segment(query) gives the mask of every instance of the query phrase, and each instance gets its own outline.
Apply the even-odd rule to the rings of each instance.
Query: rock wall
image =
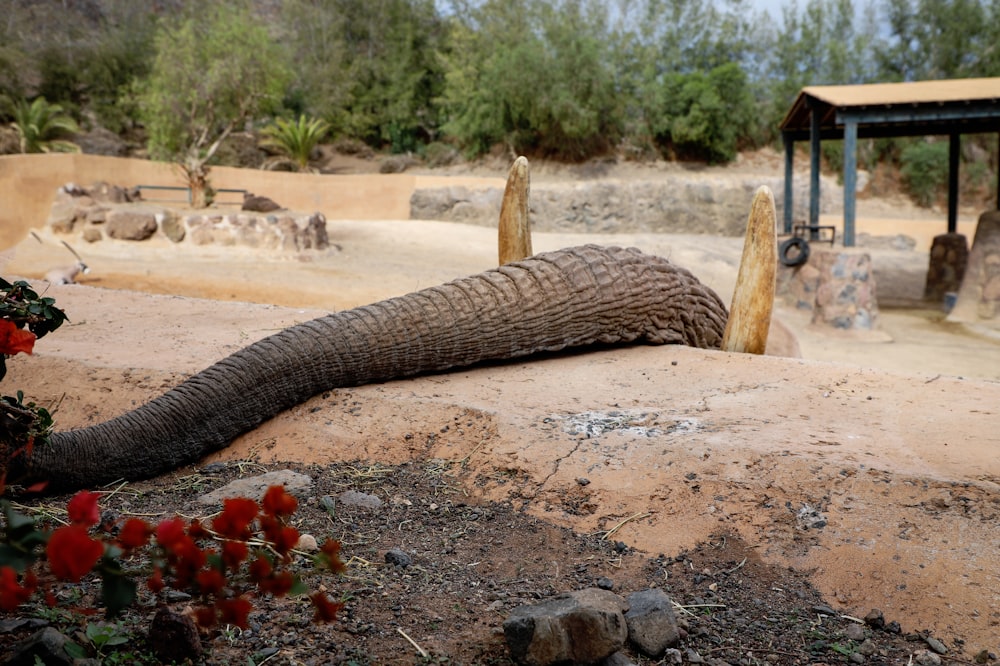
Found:
[[[608,180],[536,185],[531,186],[530,209],[532,229],[541,231],[608,233],[615,232],[695,233],[742,237],[754,190],[766,184],[775,193],[779,224],[783,218],[783,178],[747,175],[710,178],[700,175],[680,174],[659,180]],[[410,199],[410,219],[443,220],[490,226],[497,224],[503,188],[476,189],[455,186],[416,189]],[[842,198],[842,189],[834,181],[823,179],[821,212],[835,212]],[[808,215],[808,184],[804,178],[795,184],[793,219],[805,219]]]
[[[137,190],[99,183],[89,188],[68,184],[59,188],[46,225],[56,234],[77,237],[89,243],[98,242],[106,238],[129,241],[141,241],[158,236],[175,243],[233,245],[288,251],[328,248],[329,244],[326,229],[326,220],[322,213],[307,214],[284,210],[267,213],[243,211],[226,212],[218,209],[196,210],[181,210],[142,201]]]

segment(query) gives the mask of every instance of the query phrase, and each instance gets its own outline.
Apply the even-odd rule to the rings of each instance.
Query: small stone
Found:
[[[337,496],[338,501],[345,505],[356,506],[364,508],[376,509],[380,508],[383,504],[382,500],[374,495],[352,490],[348,490],[341,493]]]
[[[815,613],[829,616],[834,617],[838,614],[829,605],[820,604],[812,607],[812,611]]]
[[[268,488],[273,485],[282,485],[288,493],[301,497],[305,496],[312,487],[313,479],[309,476],[286,469],[266,473],[262,475],[235,480],[224,486],[197,498],[198,503],[209,505],[217,505],[230,498],[243,497],[257,500],[261,500]]]
[[[628,549],[628,545],[621,541],[616,541],[614,545],[614,550],[619,553],[625,553]]]
[[[628,656],[621,652],[616,652],[600,662],[600,666],[637,666],[635,662],[631,660]]]
[[[665,651],[662,661],[673,666],[680,666],[683,662],[683,656],[680,650],[675,648],[670,648]]]
[[[941,663],[941,658],[936,654],[927,650],[919,650],[913,656],[914,662],[920,666],[939,666]]]
[[[996,658],[992,654],[988,649],[984,649],[975,655],[974,660],[977,664],[985,664],[989,661]]]
[[[847,638],[853,641],[859,642],[865,640],[865,631],[863,626],[858,624],[849,624],[845,631],[845,634]]]
[[[397,547],[386,552],[384,558],[387,563],[394,566],[407,567],[412,564],[412,557]]]
[[[871,656],[875,654],[878,649],[874,642],[869,639],[865,639],[858,647],[858,652],[863,655],[867,656]]]
[[[688,663],[699,664],[704,663],[704,659],[698,652],[694,650],[689,648],[684,653],[685,658]]]
[[[581,486],[586,486],[590,484],[591,482],[590,480],[584,477],[577,477],[576,482]]]
[[[319,548],[316,538],[312,535],[308,534],[302,534],[296,544],[295,549],[308,553],[317,552]]]
[[[939,640],[929,635],[924,637],[924,641],[935,653],[943,655],[948,653],[948,648]]]
[[[864,655],[858,652],[852,652],[849,657],[849,662],[856,664],[864,664],[866,660]]]
[[[885,625],[884,615],[879,609],[873,609],[863,618],[866,625],[879,630],[884,629]]]
[[[595,582],[596,586],[601,589],[606,590],[614,590],[614,582],[610,578],[604,577],[599,577]]]
[[[889,633],[896,634],[901,634],[902,630],[900,624],[895,620],[890,622],[885,625],[885,631]]]

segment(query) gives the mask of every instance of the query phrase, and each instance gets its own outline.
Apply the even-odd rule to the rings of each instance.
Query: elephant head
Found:
[[[332,314],[291,327],[252,344],[196,374],[163,395],[130,412],[95,426],[52,434],[51,441],[11,460],[7,479],[23,484],[48,480],[50,489],[67,489],[100,484],[121,478],[133,480],[158,475],[202,458],[284,410],[326,390],[389,380],[473,364],[598,343],[675,343],[707,348],[719,348],[727,321],[727,310],[720,298],[685,269],[636,250],[588,245],[533,256],[483,273],[371,305]]]

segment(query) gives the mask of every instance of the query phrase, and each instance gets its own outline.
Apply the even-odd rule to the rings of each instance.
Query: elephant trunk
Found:
[[[720,299],[686,270],[633,249],[585,246],[544,254],[443,285],[299,324],[252,344],[195,375],[167,393],[130,412],[91,427],[53,434],[50,445],[36,447],[28,457],[13,461],[10,478],[25,483],[47,480],[51,489],[66,489],[155,476],[194,462],[283,411],[328,389],[357,385],[588,344],[642,341],[718,348],[728,315]]]

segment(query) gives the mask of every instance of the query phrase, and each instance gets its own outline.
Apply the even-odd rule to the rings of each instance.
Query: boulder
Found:
[[[610,591],[591,588],[559,595],[538,604],[516,607],[503,624],[503,630],[513,661],[533,666],[544,666],[566,662],[584,664],[595,663],[612,655],[623,647],[628,633],[623,612],[628,607],[622,598]]]
[[[645,655],[655,658],[661,658],[667,649],[675,645],[681,638],[670,598],[659,588],[644,590],[630,594],[627,599],[629,608],[625,615],[629,641]]]
[[[106,219],[106,232],[109,237],[119,240],[141,241],[150,238],[158,229],[155,211],[136,209],[115,209],[108,212]]]

